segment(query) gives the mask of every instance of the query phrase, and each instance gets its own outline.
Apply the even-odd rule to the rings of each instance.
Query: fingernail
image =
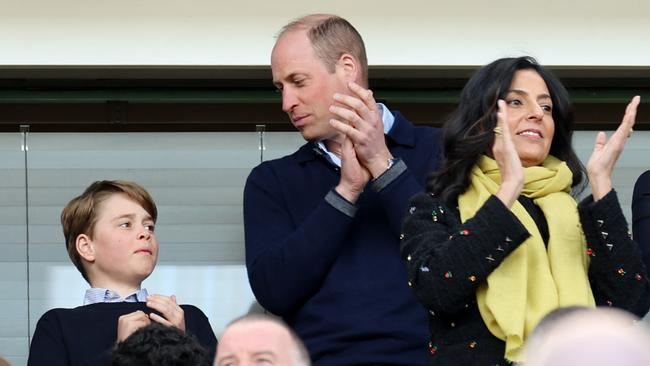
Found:
[[[333,99],[338,100],[340,100],[342,97],[342,95],[338,93],[335,93],[333,97]]]

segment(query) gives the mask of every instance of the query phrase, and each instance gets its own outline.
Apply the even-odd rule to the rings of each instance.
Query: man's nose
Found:
[[[282,90],[282,108],[285,113],[290,113],[294,107],[298,104],[296,94],[295,92],[288,88],[286,88]]]

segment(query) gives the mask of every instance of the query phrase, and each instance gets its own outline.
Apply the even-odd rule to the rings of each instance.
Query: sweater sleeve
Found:
[[[646,171],[637,180],[634,187],[632,202],[632,223],[633,237],[634,241],[638,243],[642,253],[644,263],[647,269],[650,267],[650,171]]]
[[[282,190],[282,183],[269,164],[262,164],[252,171],[246,183],[244,193],[244,223],[247,270],[251,287],[257,299],[263,307],[275,314],[283,316],[291,313],[318,290],[344,244],[344,239],[352,223],[353,210],[348,210],[350,204],[332,190],[319,203],[301,222],[296,222],[289,211]]]
[[[403,228],[401,254],[407,265],[409,277],[409,284],[422,304],[434,312],[452,314],[465,308],[466,304],[475,300],[476,287],[516,248],[529,236],[528,232],[515,216],[494,196],[488,199],[473,217],[461,225],[458,213],[444,205],[436,198],[428,194],[422,193],[413,198]]]
[[[44,314],[38,321],[30,347],[28,359],[28,366],[39,366],[43,365],[54,366],[66,366],[76,364],[84,366],[110,365],[112,356],[113,348],[112,345],[99,353],[85,358],[80,354],[69,354],[78,346],[83,344],[83,340],[78,340],[81,343],[77,344],[77,340],[72,340],[67,338],[63,329],[63,323],[56,309],[52,309]]]
[[[28,366],[39,366],[43,365],[60,366],[66,366],[70,364],[69,356],[67,352],[67,348],[64,343],[64,339],[59,320],[56,314],[55,310],[50,310],[41,317],[38,322],[31,342],[28,360]]]
[[[627,310],[641,317],[645,315],[650,307],[650,282],[648,281],[646,269],[641,258],[639,247],[630,237],[626,220],[623,214],[615,191],[613,189],[599,201],[594,202],[592,195],[582,201],[579,206],[581,221],[586,238],[591,260],[589,270],[589,276],[592,289],[597,305],[613,306]]]
[[[207,316],[198,308],[192,305],[181,305],[186,315],[187,327],[187,332],[195,336],[204,348],[209,351],[210,356],[213,360],[216,352],[217,342],[214,332]]]
[[[389,225],[395,236],[399,235],[404,217],[407,211],[409,199],[424,190],[424,186],[418,182],[406,165],[400,158],[396,164],[375,180],[371,182],[371,186],[378,194],[379,200],[388,219]]]

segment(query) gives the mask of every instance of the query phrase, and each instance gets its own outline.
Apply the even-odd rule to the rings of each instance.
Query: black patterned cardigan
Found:
[[[461,224],[459,211],[442,203],[440,199],[430,194],[423,193],[413,197],[402,231],[401,254],[408,267],[409,284],[422,304],[428,309],[431,338],[429,345],[430,365],[508,365],[504,358],[505,343],[492,335],[483,322],[476,303],[476,287],[516,248],[530,235],[526,229],[509,209],[495,196],[490,197],[472,218]],[[589,279],[597,305],[621,308],[643,317],[650,306],[650,286],[637,244],[631,240],[626,220],[621,210],[616,194],[613,190],[596,203],[591,196],[577,205],[590,256]]]

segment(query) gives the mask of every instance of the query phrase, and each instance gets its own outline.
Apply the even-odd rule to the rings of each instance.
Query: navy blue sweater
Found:
[[[427,127],[416,127],[396,112],[395,124],[385,138],[391,153],[403,161],[368,186],[357,201],[355,214],[340,207],[350,204],[332,190],[340,180],[340,170],[325,159],[312,142],[307,143],[294,153],[280,159],[264,162],[252,171],[247,181],[244,194],[244,210],[246,257],[249,279],[257,300],[268,310],[283,317],[305,342],[316,365],[351,365],[368,364],[421,365],[426,363],[427,315],[408,287],[406,269],[399,256],[399,236],[401,225],[410,197],[423,190],[427,175],[437,167],[439,130]]]
[[[118,318],[122,315],[140,310],[148,314],[152,312],[144,302],[131,303],[121,302],[119,303],[100,303],[82,306],[72,309],[52,309],[45,313],[38,321],[30,348],[28,366],[41,366],[110,365],[111,353],[117,337],[117,328]],[[207,318],[201,310],[191,305],[181,305],[184,311],[186,331],[196,336],[200,343],[214,356],[217,341]]]
[[[632,228],[634,241],[639,244],[642,254],[642,258],[647,269],[650,268],[650,170],[643,173],[637,180],[634,186],[633,196],[631,205],[632,209]]]

